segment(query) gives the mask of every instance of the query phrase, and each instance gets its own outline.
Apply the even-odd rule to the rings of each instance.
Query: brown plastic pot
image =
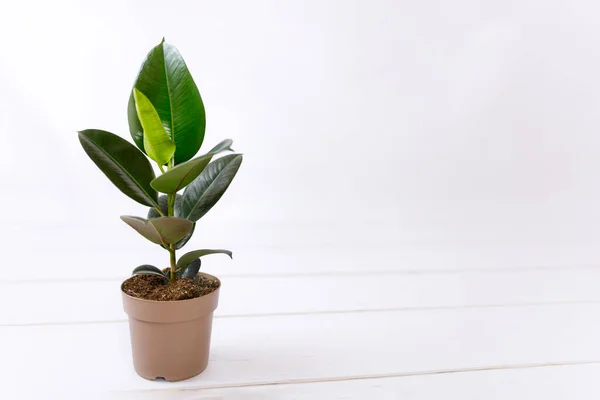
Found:
[[[134,367],[138,375],[149,380],[163,378],[168,381],[178,381],[190,378],[199,374],[205,369],[208,363],[213,313],[217,307],[220,288],[219,280],[219,288],[210,294],[195,299],[175,301],[154,301],[141,299],[130,296],[122,292],[124,310],[128,314]],[[198,273],[212,279],[218,279],[210,274]]]

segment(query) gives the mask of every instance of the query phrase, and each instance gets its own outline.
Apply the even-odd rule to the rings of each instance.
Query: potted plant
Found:
[[[168,266],[164,268],[146,264],[135,267],[132,276],[121,285],[124,310],[128,313],[134,366],[137,373],[147,379],[163,378],[169,381],[183,380],[197,375],[207,367],[213,314],[217,306],[221,282],[216,277],[199,272],[202,257],[209,254],[221,253],[233,257],[229,250],[205,249],[190,251],[177,258],[177,253],[192,237],[196,224],[218,201],[229,186],[242,162],[242,154],[231,154],[217,158],[218,154],[231,150],[231,139],[223,140],[206,153],[194,158],[203,143],[205,130],[205,112],[201,96],[185,63],[178,50],[163,40],[149,52],[136,78],[128,103],[128,119],[130,132],[137,147],[118,136],[102,130],[90,129],[78,132],[81,144],[86,153],[115,186],[132,199],[148,208],[146,218],[122,215],[121,219],[149,241],[163,248],[168,256]],[[156,174],[150,160],[157,164]]]

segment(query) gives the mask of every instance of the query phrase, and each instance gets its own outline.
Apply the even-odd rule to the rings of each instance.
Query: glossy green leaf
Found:
[[[168,278],[161,270],[154,266],[150,265],[142,265],[135,268],[132,273],[133,276],[138,275],[152,275],[161,277],[164,281],[166,283],[168,283]]]
[[[195,277],[198,273],[199,271],[201,266],[201,262],[200,258],[197,258],[182,268],[181,269],[177,274],[180,278],[191,278]]]
[[[146,95],[155,108],[170,137],[176,143],[175,160],[176,165],[192,158],[199,150],[203,142],[206,122],[204,106],[198,89],[182,57],[176,48],[163,41],[149,52],[146,59],[142,65],[135,82],[133,86]],[[143,129],[136,112],[134,95],[132,90],[128,106],[128,117],[130,132],[137,146],[143,151],[145,150]]]
[[[228,250],[216,249],[217,250],[203,249],[201,250],[197,250],[189,252],[180,257],[177,263],[177,267],[178,269],[189,264],[194,260],[205,255],[214,254],[225,254],[232,258],[232,252]]]
[[[174,244],[183,239],[193,228],[193,223],[190,221],[185,219],[174,217],[162,217],[150,220],[151,224],[154,226],[161,236],[164,242],[168,244]]]
[[[156,206],[157,192],[151,187],[150,182],[156,177],[149,161],[136,147],[118,136],[105,131],[91,129],[79,132],[78,137],[83,148],[91,159],[117,188],[134,200],[149,207]]]
[[[214,161],[207,166],[198,177],[187,186],[183,194],[183,198],[181,206],[181,216],[195,222],[201,218],[217,203],[229,186],[236,174],[242,162],[243,158],[242,154],[228,155]]]
[[[132,275],[134,275],[142,271],[151,271],[164,275],[162,271],[158,268],[154,266],[150,265],[141,265],[137,267],[132,271]]]
[[[151,182],[151,186],[159,192],[172,194],[184,188],[202,173],[211,160],[213,156],[221,152],[230,150],[231,141],[229,139],[222,142],[216,146],[208,153],[182,164],[178,165],[155,179]]]
[[[143,236],[154,243],[166,245],[175,243],[179,241],[187,235],[193,227],[193,223],[185,219],[173,217],[161,217],[148,220],[139,217],[131,216],[121,216],[121,219]]]
[[[192,226],[192,227],[188,234],[187,234],[180,240],[175,243],[175,249],[178,250],[184,247],[194,234],[196,224],[194,222]]]
[[[158,199],[158,204],[165,217],[168,213],[168,195],[160,195]],[[190,239],[193,235],[195,228],[195,222],[192,228],[188,234],[182,239],[175,244],[175,248],[178,250],[185,246]],[[174,206],[174,217],[181,217],[181,207],[182,195],[177,194]],[[156,218],[161,216],[155,208],[149,208],[147,215],[147,219]]]
[[[143,128],[143,134],[144,148],[148,156],[159,164],[164,165],[168,163],[175,153],[176,145],[170,138],[162,124],[157,112],[153,105],[143,93],[134,87],[133,94],[138,118]]]
[[[234,142],[230,139],[225,139],[212,148],[208,153],[217,154],[223,151],[234,151],[231,147],[233,143]]]

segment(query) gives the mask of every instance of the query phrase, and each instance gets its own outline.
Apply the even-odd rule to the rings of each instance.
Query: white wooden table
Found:
[[[138,377],[132,368],[127,325],[119,294],[119,284],[140,254],[135,250],[96,251],[82,239],[77,250],[69,255],[49,243],[41,254],[29,254],[22,273],[0,279],[0,370],[2,399],[367,399],[600,399],[600,269],[593,246],[544,246],[405,244],[363,247],[338,245],[307,248],[289,246],[237,247],[234,262],[216,256],[205,262],[206,271],[221,276],[224,285],[215,319],[210,364],[200,376],[178,383],[152,382]],[[23,254],[4,256],[3,264],[22,262]],[[86,253],[94,255],[85,267],[76,261]],[[57,276],[51,273],[55,265],[64,265]],[[32,278],[25,268],[35,270]]]

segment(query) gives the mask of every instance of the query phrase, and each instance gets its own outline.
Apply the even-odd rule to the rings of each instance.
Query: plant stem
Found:
[[[170,254],[170,281],[175,281],[176,259],[176,253],[175,244],[170,244],[168,250]],[[172,194],[168,194],[168,211],[167,215],[170,217],[174,216],[174,206],[176,195],[176,193]],[[171,170],[174,165],[174,158],[172,157],[169,162],[167,166],[167,170]]]
[[[172,243],[169,247],[170,259],[170,281],[175,281],[176,261],[175,247]]]

